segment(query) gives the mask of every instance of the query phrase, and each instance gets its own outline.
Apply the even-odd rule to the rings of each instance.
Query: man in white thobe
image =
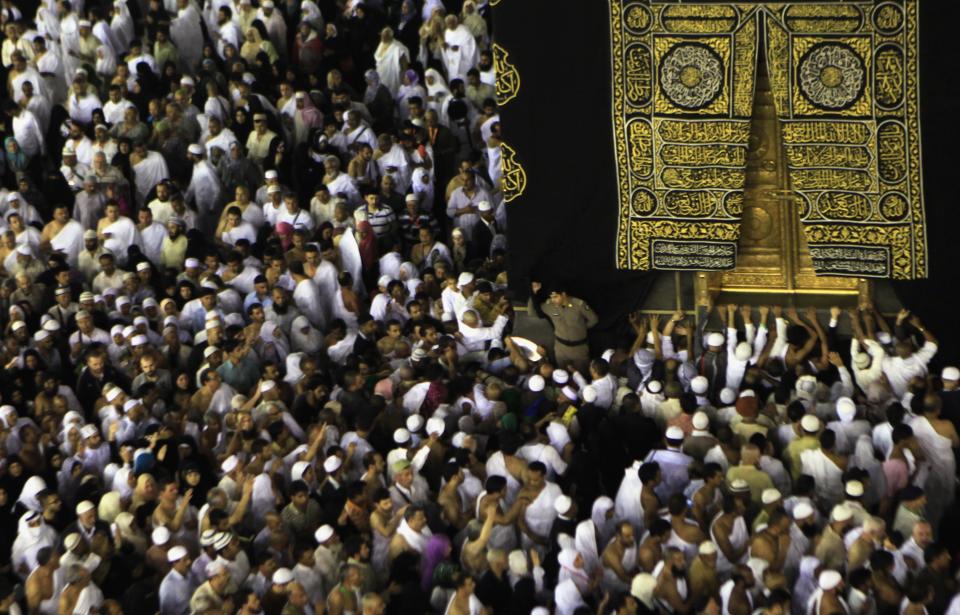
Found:
[[[443,61],[447,72],[448,82],[458,78],[466,82],[467,72],[477,64],[479,59],[476,40],[471,33],[459,20],[455,15],[448,15],[445,20],[446,29],[444,35]]]

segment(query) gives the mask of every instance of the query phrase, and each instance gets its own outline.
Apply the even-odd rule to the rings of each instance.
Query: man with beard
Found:
[[[719,591],[722,603],[723,613],[731,615],[750,615],[753,611],[753,600],[749,590],[755,586],[756,582],[752,571],[747,565],[737,565],[730,579],[722,585]]]
[[[289,294],[287,290],[280,286],[274,286],[271,292],[271,305],[263,307],[267,319],[277,323],[281,330],[289,334],[293,321],[301,314],[298,308],[291,304]]]
[[[185,223],[180,217],[170,217],[166,223],[167,235],[163,239],[160,252],[159,264],[162,269],[169,269],[178,270],[182,269],[185,261],[185,256],[188,245],[188,241],[185,234]]]
[[[692,607],[692,594],[689,590],[686,575],[686,564],[683,552],[679,549],[672,547],[667,550],[657,578],[657,584],[654,590],[654,595],[662,607],[669,613],[688,613]]]

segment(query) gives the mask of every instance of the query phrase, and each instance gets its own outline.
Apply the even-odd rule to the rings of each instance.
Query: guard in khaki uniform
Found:
[[[543,286],[538,282],[532,282],[531,287],[532,291],[528,304],[529,313],[549,319],[553,325],[555,341],[554,346],[554,354],[557,365],[563,368],[572,364],[581,372],[586,371],[589,365],[588,330],[597,324],[598,318],[591,308],[581,299],[570,297],[561,287],[552,290],[547,301],[540,303],[537,297]]]

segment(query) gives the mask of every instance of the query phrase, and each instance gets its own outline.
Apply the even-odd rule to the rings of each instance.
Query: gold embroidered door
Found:
[[[869,291],[869,286],[865,279],[830,276],[817,276],[800,220],[797,200],[793,197],[782,138],[782,132],[775,106],[764,54],[760,53],[747,154],[741,229],[737,252],[737,268],[721,272],[701,272],[695,275],[698,304],[705,305],[715,300],[720,293],[733,300],[729,295],[833,295],[859,296],[862,300]]]

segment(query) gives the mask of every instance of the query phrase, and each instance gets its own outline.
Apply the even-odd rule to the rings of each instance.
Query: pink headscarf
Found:
[[[289,249],[292,244],[292,236],[295,228],[287,222],[278,222],[275,227],[275,231],[281,241],[282,246],[285,251]]]

